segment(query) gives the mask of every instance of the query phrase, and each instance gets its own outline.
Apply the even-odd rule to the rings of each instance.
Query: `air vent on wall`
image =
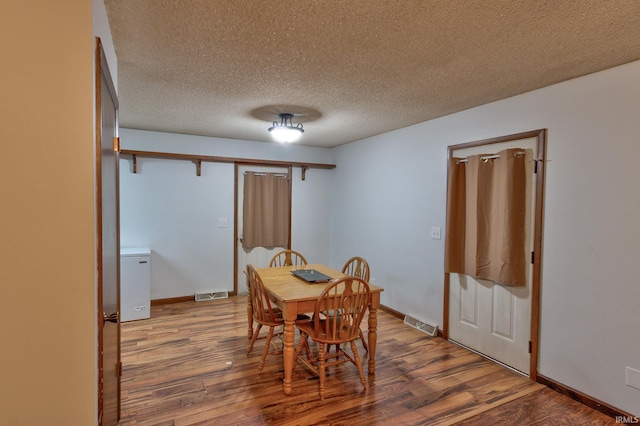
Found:
[[[200,293],[196,293],[195,296],[195,301],[205,301],[228,298],[228,292],[226,291],[219,291],[221,292]]]
[[[417,319],[407,315],[404,319],[404,323],[433,337],[437,335],[438,331],[438,326],[429,324]]]

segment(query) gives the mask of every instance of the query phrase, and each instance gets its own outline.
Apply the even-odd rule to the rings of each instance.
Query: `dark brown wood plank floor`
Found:
[[[299,364],[295,368],[293,378],[293,395],[286,397],[282,391],[282,355],[269,355],[262,375],[256,373],[264,341],[259,339],[251,355],[246,356],[247,340],[246,296],[238,296],[215,301],[183,303],[152,307],[151,319],[122,324],[122,407],[121,426],[146,425],[383,425],[565,425],[616,424],[613,419],[466,350],[439,338],[433,338],[405,325],[401,320],[381,311],[378,316],[379,331],[376,376],[369,376],[366,391],[362,388],[355,366],[349,363],[331,368],[326,380],[327,394],[324,402],[319,402],[318,380]],[[367,355],[358,342],[361,357],[365,359]]]

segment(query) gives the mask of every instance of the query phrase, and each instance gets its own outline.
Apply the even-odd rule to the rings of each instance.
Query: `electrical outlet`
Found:
[[[431,227],[431,231],[430,238],[433,239],[440,240],[441,238],[441,228],[439,227]]]
[[[626,385],[640,390],[640,370],[635,369],[627,366],[626,369]]]
[[[222,228],[226,228],[228,225],[228,223],[227,218],[219,218],[218,221],[218,227]]]

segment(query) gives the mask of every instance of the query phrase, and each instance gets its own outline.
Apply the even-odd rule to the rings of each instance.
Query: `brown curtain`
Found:
[[[247,250],[257,247],[263,247],[267,248],[288,246],[289,236],[290,203],[289,188],[289,177],[278,173],[268,173],[246,172],[244,176],[243,223],[243,236],[242,247]]]
[[[508,285],[521,286],[526,284],[525,226],[526,208],[526,156],[514,154],[524,151],[520,149],[507,149],[498,153],[499,158],[491,159],[483,159],[488,155],[475,155],[468,157],[465,163],[452,158],[449,167],[449,177],[447,219],[447,231],[445,250],[445,271],[460,273]]]

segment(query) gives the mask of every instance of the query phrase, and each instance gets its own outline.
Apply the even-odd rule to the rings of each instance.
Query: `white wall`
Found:
[[[234,164],[203,162],[201,177],[196,176],[196,167],[193,162],[163,159],[137,158],[138,173],[133,174],[131,157],[123,156],[120,161],[121,245],[125,247],[148,247],[152,248],[151,299],[158,299],[185,296],[208,291],[233,291],[234,219]],[[242,158],[332,163],[330,149],[202,137],[125,129],[120,130],[122,149],[129,149]],[[310,169],[306,171],[306,179],[302,182],[300,168],[294,168],[292,184],[292,247],[302,252],[310,262],[329,263],[329,218],[328,211],[332,170]],[[228,228],[218,228],[218,218],[228,218]],[[239,282],[238,292],[247,291]]]
[[[385,289],[381,296],[383,304],[431,323],[442,324],[442,289],[443,241],[429,240],[430,226],[444,227],[444,205],[446,189],[442,176],[446,176],[446,146],[425,134],[415,126],[409,128],[350,144],[337,148],[336,169],[332,194],[331,241],[331,265],[338,266],[351,256],[358,255],[367,259],[371,268],[371,281]]]
[[[545,205],[539,373],[563,384],[635,415],[640,415],[640,391],[625,385],[625,366],[640,369],[640,317],[637,313],[640,297],[635,264],[640,256],[640,166],[640,61],[340,147],[334,149],[337,167],[333,176],[331,230],[331,263],[335,266],[355,252],[369,259],[374,281],[385,288],[381,302],[399,311],[442,324],[444,240],[429,240],[430,226],[445,226],[446,148],[451,145],[543,128],[548,128],[546,191]],[[341,205],[353,205],[353,209],[335,209]]]

